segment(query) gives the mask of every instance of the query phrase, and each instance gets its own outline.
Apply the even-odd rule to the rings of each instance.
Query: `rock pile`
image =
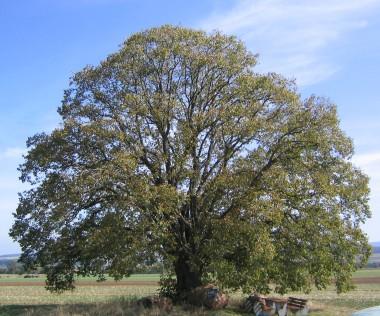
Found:
[[[198,287],[191,291],[191,292],[188,296],[188,302],[193,305],[198,306],[203,306],[209,309],[216,310],[225,308],[228,304],[229,299],[227,295],[221,292],[215,285],[209,284],[210,285],[202,286]]]
[[[146,308],[150,308],[148,309],[155,307],[159,308],[159,309],[168,313],[172,311],[173,307],[173,303],[171,299],[167,297],[154,296],[150,296],[148,297],[144,297],[137,301],[137,305]]]

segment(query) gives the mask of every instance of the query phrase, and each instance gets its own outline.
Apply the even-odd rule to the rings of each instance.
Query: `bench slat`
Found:
[[[294,304],[288,303],[288,307],[291,308],[301,309],[305,307],[305,305]]]
[[[307,299],[297,298],[293,297],[289,297],[288,300],[292,300],[296,301],[307,302]]]
[[[307,300],[305,299],[297,298],[293,297],[289,297],[288,300],[288,308],[292,310],[301,310],[305,308],[307,303]]]

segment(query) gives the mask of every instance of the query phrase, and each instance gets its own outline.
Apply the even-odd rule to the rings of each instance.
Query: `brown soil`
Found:
[[[358,284],[380,284],[380,277],[356,277],[358,278],[353,278],[353,283]]]

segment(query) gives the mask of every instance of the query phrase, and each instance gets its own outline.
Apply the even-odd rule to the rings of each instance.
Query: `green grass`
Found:
[[[70,291],[59,294],[50,293],[42,286],[27,286],[23,287],[19,286],[0,286],[0,305],[37,305],[41,304],[45,305],[56,304],[94,303],[105,302],[111,300],[123,298],[140,297],[155,294],[157,290],[157,286],[114,286],[110,285],[104,286],[97,286],[96,284],[93,286],[78,286],[74,291]]]
[[[23,276],[15,275],[0,275],[0,282],[28,282],[43,281],[45,280],[45,276],[41,276],[37,278],[24,278]]]
[[[24,276],[12,275],[0,275],[0,282],[27,282],[44,281],[46,276],[42,275],[38,278],[24,278]],[[129,277],[122,280],[129,281],[152,281],[159,282],[159,274],[133,274]],[[380,269],[363,269],[356,271],[353,275],[353,277],[362,277],[360,278],[366,277],[370,278],[371,277],[380,277]],[[98,279],[95,277],[79,277],[76,279],[80,282],[81,281],[95,281]],[[106,282],[113,282],[113,278],[108,278]]]
[[[160,278],[160,275],[158,274],[132,274],[132,275],[128,277],[123,279],[123,280],[130,281],[156,281],[158,282]],[[97,278],[95,277],[79,277],[78,280],[92,280],[96,281]],[[112,280],[112,278],[108,279],[111,280]]]
[[[157,308],[149,309],[144,309],[137,306],[131,300],[120,299],[122,300],[115,300],[104,303],[89,304],[53,305],[25,306],[19,306],[15,305],[11,306],[0,307],[0,316],[39,316],[43,315],[50,316],[66,316],[70,315],[74,316],[109,316],[161,316],[168,315],[166,312],[158,310]],[[230,308],[220,311],[208,311],[201,308],[190,308],[175,306],[169,315],[174,316],[189,316],[193,315],[198,316],[227,316],[250,315],[248,314],[239,312],[234,308]]]
[[[330,287],[323,291],[314,291],[307,295],[296,293],[292,293],[288,295],[307,298],[311,303],[314,311],[309,315],[327,316],[349,315],[355,311],[363,309],[368,307],[380,305],[380,284],[360,284],[353,290],[347,293],[337,294],[334,288]]]
[[[380,269],[360,269],[354,273],[353,277],[369,277],[367,278],[374,277],[380,277]]]
[[[101,287],[94,281],[94,285],[79,286],[73,291],[60,294],[53,294],[45,290],[43,286],[0,286],[0,316],[15,315],[24,315],[28,316],[41,315],[53,316],[80,315],[137,315],[146,316],[161,315],[158,310],[144,310],[138,309],[136,304],[130,303],[140,297],[157,293],[157,286],[127,285],[116,285],[110,281]],[[288,295],[307,298],[311,304],[312,308],[311,316],[349,315],[354,311],[373,306],[380,305],[380,284],[359,284],[356,289],[348,293],[338,295],[332,286],[323,291],[314,291],[307,295],[300,293],[289,293]],[[232,297],[232,303],[226,310],[211,313],[202,309],[188,310],[181,307],[176,307],[171,315],[189,315],[226,316],[247,315],[239,311],[238,307],[244,296],[235,293]],[[356,272],[355,277],[380,277],[380,269],[366,269]],[[130,281],[158,281],[158,275],[132,275]],[[42,280],[45,278],[34,279],[27,279],[11,276],[6,277],[2,276],[0,281],[14,280],[14,282],[21,282],[37,280]],[[81,280],[95,280],[94,278],[81,278]]]
[[[45,281],[45,276],[41,275],[37,278],[26,278],[25,279],[23,275],[11,275],[7,274],[1,275],[0,273],[0,282],[28,282]],[[158,282],[160,278],[159,274],[133,274],[129,277],[122,280],[129,281],[151,281]],[[77,281],[92,281],[96,282],[97,278],[95,277],[79,277],[78,276]],[[106,282],[113,282],[113,278],[108,278]]]

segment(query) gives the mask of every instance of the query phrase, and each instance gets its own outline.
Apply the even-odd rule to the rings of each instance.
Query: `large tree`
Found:
[[[367,238],[359,226],[369,217],[367,177],[350,162],[353,151],[352,142],[340,129],[335,106],[325,99],[312,96],[303,101],[294,83],[275,73],[261,74],[254,71],[256,56],[248,52],[243,43],[234,37],[171,26],[163,26],[132,35],[117,51],[96,67],[88,66],[74,76],[58,111],[62,119],[61,124],[49,134],[41,133],[27,140],[29,150],[20,168],[22,181],[31,183],[31,188],[21,194],[10,235],[21,244],[23,262],[30,266],[40,265],[46,269],[48,287],[54,291],[72,288],[75,274],[104,276],[109,275],[117,279],[129,275],[137,264],[154,259],[163,261],[167,270],[176,276],[176,290],[179,294],[210,281],[231,289],[265,292],[272,286],[279,292],[290,290],[307,290],[314,285],[320,288],[335,280],[339,292],[349,289],[351,273],[368,258],[369,250]]]

